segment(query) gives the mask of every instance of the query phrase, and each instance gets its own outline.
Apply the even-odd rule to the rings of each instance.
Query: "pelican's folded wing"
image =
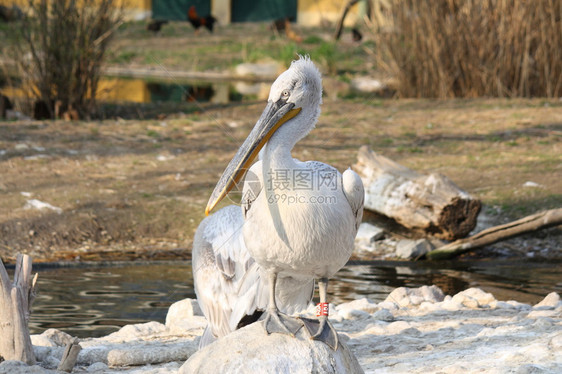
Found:
[[[205,334],[205,339],[201,340],[200,347],[211,342],[216,338],[227,334],[237,328],[235,323],[233,328],[231,322],[233,313],[241,318],[246,312],[253,313],[256,308],[257,292],[261,291],[259,272],[255,270],[256,264],[249,254],[244,244],[242,233],[243,217],[239,206],[229,206],[204,219],[198,228],[194,240],[192,258],[193,275],[195,292],[200,306],[208,322],[207,330]]]
[[[361,223],[363,212],[364,200],[365,196],[364,187],[361,179],[357,173],[350,169],[347,169],[342,175],[343,187],[344,193],[349,203],[353,213],[356,219],[356,230]]]

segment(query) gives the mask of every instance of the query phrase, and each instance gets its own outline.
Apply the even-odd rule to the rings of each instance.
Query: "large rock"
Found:
[[[430,251],[435,248],[428,239],[423,239],[413,240],[403,239],[398,242],[396,249],[396,256],[400,258],[407,259],[414,259],[426,254]]]
[[[400,287],[393,290],[387,297],[383,303],[378,306],[389,307],[392,309],[396,308],[414,307],[426,302],[434,303],[443,301],[445,297],[444,293],[438,286],[433,285],[431,286],[424,286],[417,288]]]
[[[257,322],[217,340],[196,353],[181,367],[179,373],[187,374],[206,373],[332,373],[344,374],[349,373],[364,373],[358,362],[340,335],[338,350],[334,351],[324,343],[310,339],[304,329],[300,330],[295,337],[283,334],[276,334],[267,335],[261,322]]]

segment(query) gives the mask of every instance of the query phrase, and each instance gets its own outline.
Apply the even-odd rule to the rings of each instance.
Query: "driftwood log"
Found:
[[[478,233],[468,238],[458,240],[435,249],[426,254],[425,258],[433,260],[442,259],[447,259],[458,256],[466,252],[474,250],[504,240],[527,233],[555,226],[562,225],[562,208],[558,208],[534,214],[506,224],[489,228]]]
[[[31,307],[33,301],[35,297],[35,287],[37,279],[37,273],[32,279],[31,275],[32,265],[32,259],[27,255],[18,254],[16,264],[13,284],[10,280],[3,263],[0,259],[0,356],[5,360],[16,360],[25,362],[28,364],[35,364],[35,358],[29,332],[28,325]]]
[[[448,178],[439,174],[422,175],[387,158],[374,152],[364,145],[359,151],[357,164],[353,167],[362,178],[365,188],[365,208],[384,215],[393,219],[408,229],[419,230],[439,238],[447,240],[454,240],[465,237],[474,229],[481,206],[481,202],[459,188]]]
[[[58,371],[72,372],[78,357],[78,355],[82,348],[79,344],[78,338],[74,338],[72,342],[67,345],[64,352],[59,365],[57,368]]]

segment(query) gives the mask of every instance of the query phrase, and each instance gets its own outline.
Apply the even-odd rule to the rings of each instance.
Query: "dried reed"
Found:
[[[403,97],[470,97],[489,96],[512,97],[562,97],[562,0],[538,0],[530,1],[508,0],[395,0],[391,7],[385,8],[387,24],[373,23],[372,27],[379,49],[378,64],[399,81],[398,94]]]

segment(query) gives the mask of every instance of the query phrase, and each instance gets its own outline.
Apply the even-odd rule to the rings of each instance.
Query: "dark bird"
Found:
[[[270,29],[274,31],[277,34],[284,32],[288,39],[292,40],[298,43],[302,42],[303,38],[293,30],[291,26],[291,21],[288,17],[286,18],[274,20],[270,26]]]
[[[152,22],[147,25],[146,29],[155,33],[157,33],[161,30],[162,26],[163,25],[168,23],[168,21],[166,20],[153,20]]]
[[[353,41],[358,42],[362,40],[362,34],[360,33],[358,29],[354,28],[352,30],[352,37]]]
[[[187,12],[187,16],[188,20],[192,25],[197,33],[202,25],[207,28],[211,32],[213,32],[214,24],[217,20],[216,18],[211,15],[204,17],[200,17],[197,12],[195,6],[192,5]]]
[[[10,8],[6,6],[2,5],[0,5],[0,21],[7,22],[9,22],[21,20],[25,17],[22,11],[18,6],[14,5]]]
[[[0,95],[0,118],[6,118],[7,115],[7,111],[13,109],[12,103],[10,101],[8,97],[1,94]]]

